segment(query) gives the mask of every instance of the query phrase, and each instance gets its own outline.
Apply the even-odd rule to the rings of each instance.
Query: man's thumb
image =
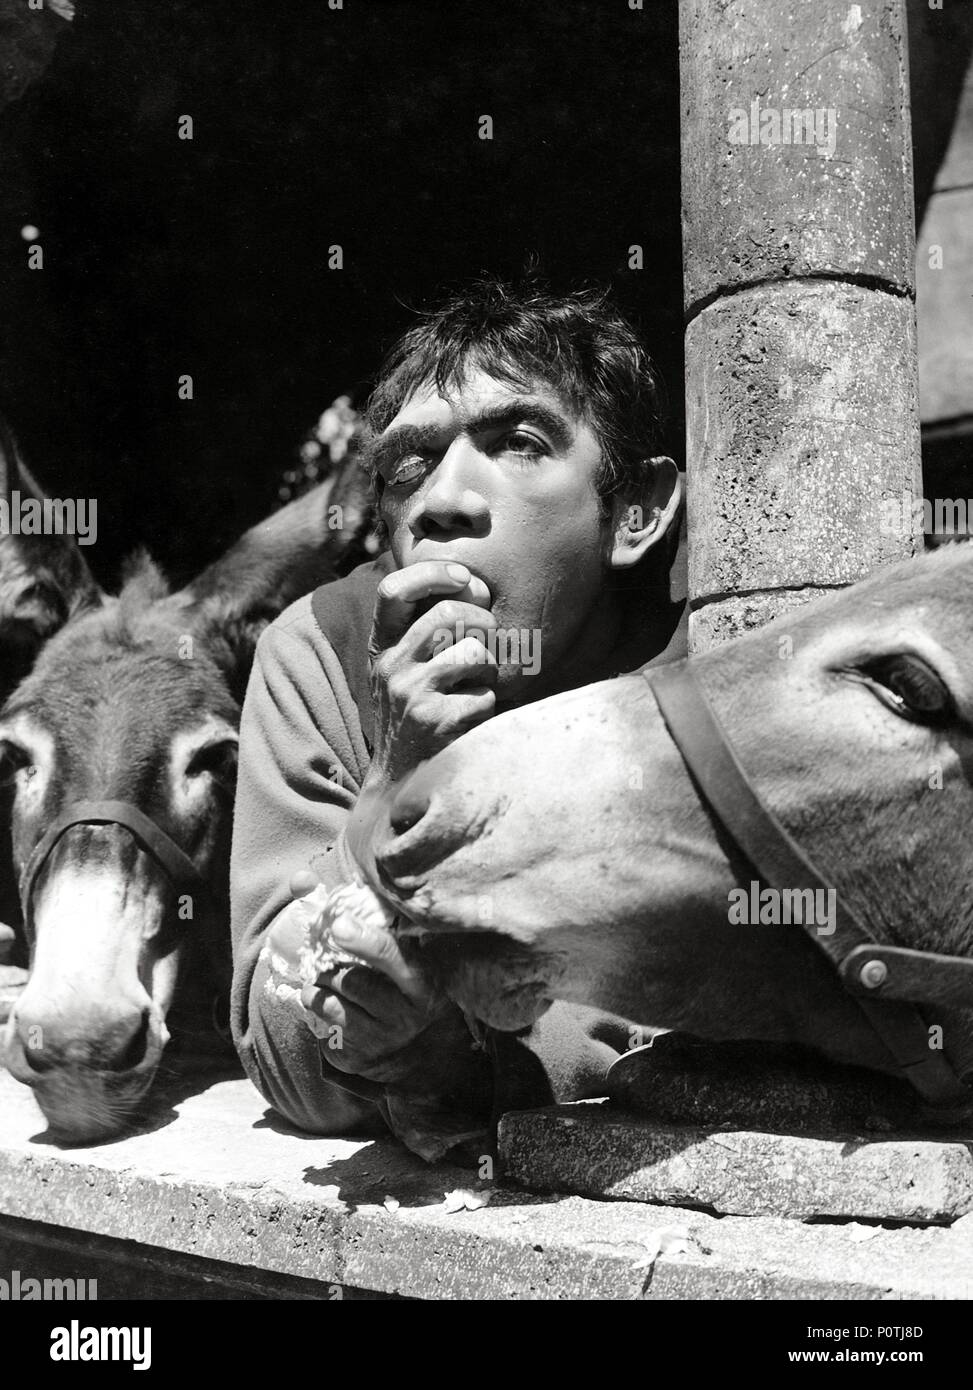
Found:
[[[426,991],[419,977],[406,962],[396,939],[387,929],[375,923],[363,920],[351,911],[342,911],[333,920],[329,934],[335,946],[354,955],[365,963],[380,971],[393,981],[408,998],[419,1001],[425,998]]]

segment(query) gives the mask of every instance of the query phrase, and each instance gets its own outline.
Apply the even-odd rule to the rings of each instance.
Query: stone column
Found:
[[[912,521],[910,499],[921,494],[914,289],[914,215],[904,0],[790,0],[680,0],[680,30],[689,510],[689,587],[692,648],[700,651],[921,548],[921,519]],[[889,501],[899,503],[900,524],[895,524]]]

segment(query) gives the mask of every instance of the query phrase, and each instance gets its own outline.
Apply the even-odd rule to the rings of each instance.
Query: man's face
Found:
[[[543,671],[548,672],[570,652],[603,592],[607,530],[594,484],[602,453],[596,435],[545,385],[536,383],[529,389],[501,382],[482,371],[471,372],[464,386],[447,399],[437,394],[434,384],[409,397],[377,442],[376,464],[384,485],[379,512],[389,531],[392,553],[399,568],[427,560],[458,561],[487,584],[499,629],[532,633]],[[498,695],[502,699],[528,687],[533,677],[523,675],[520,666],[500,664]]]

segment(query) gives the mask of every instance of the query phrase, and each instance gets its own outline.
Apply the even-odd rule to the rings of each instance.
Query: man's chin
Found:
[[[542,697],[545,692],[549,693],[546,680],[542,686],[539,672],[528,674],[519,666],[501,665],[498,671],[496,691],[498,711],[520,707]]]

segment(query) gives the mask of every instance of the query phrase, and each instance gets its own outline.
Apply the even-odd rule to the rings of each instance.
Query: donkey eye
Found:
[[[956,716],[955,704],[949,690],[938,674],[923,660],[915,655],[902,653],[875,661],[865,668],[865,674],[875,683],[876,691],[895,712],[914,721],[930,725],[939,725],[947,723]]]
[[[7,785],[12,781],[16,773],[32,766],[33,759],[30,753],[24,746],[9,739],[0,739],[0,785]]]
[[[49,606],[55,606],[58,596],[51,585],[43,581],[34,581],[27,585],[18,596],[19,600],[23,602],[40,602]]]
[[[63,596],[60,591],[51,584],[43,580],[35,580],[26,586],[16,597],[13,616],[33,622],[39,629],[43,627],[45,631],[50,627],[59,626],[66,620],[67,612]]]
[[[235,778],[237,762],[237,743],[228,739],[216,741],[203,745],[194,752],[186,769],[187,776],[196,776],[206,773],[212,774],[220,783],[232,783]]]

